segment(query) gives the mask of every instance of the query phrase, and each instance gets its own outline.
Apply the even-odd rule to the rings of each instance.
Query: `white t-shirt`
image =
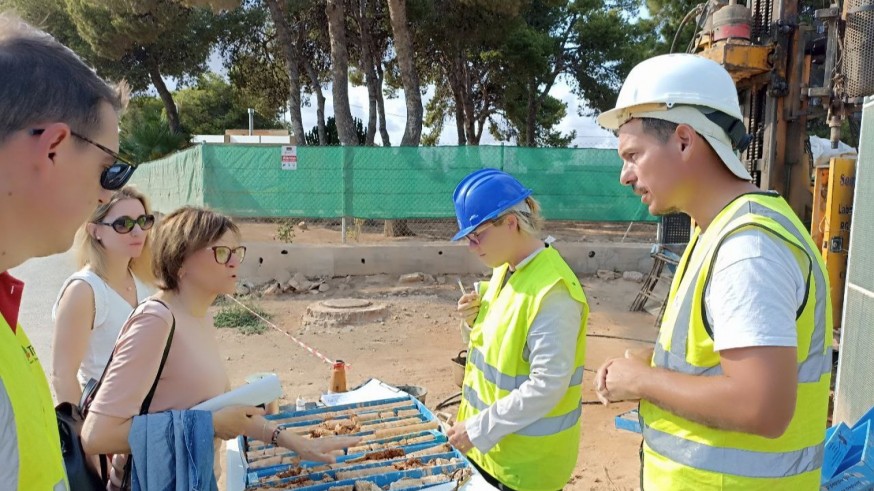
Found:
[[[713,330],[714,349],[718,351],[736,348],[763,346],[776,346],[797,347],[797,334],[796,321],[797,311],[804,301],[806,293],[805,281],[806,271],[802,272],[789,244],[765,231],[754,229],[742,231],[728,237],[720,247],[714,265],[711,280],[705,293],[705,308],[707,317]]]
[[[83,387],[91,378],[98,379],[102,374],[120,331],[134,308],[117,292],[112,288],[98,275],[89,269],[85,268],[70,276],[61,287],[58,297],[52,309],[52,319],[55,321],[58,304],[63,293],[72,281],[78,280],[85,281],[93,290],[95,307],[93,324],[88,348],[77,373],[77,379]],[[140,303],[152,293],[149,288],[134,276],[137,302]]]

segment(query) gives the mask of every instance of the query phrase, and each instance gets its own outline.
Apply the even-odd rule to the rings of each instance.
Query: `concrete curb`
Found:
[[[458,274],[478,274],[489,270],[468,249],[465,244],[443,243],[403,243],[371,245],[301,245],[257,242],[246,244],[248,248],[247,257],[240,269],[240,278],[257,283],[264,282],[298,273],[311,276],[335,276],[389,274],[398,275],[419,272],[435,275]],[[650,253],[652,245],[647,243],[563,243],[554,244],[577,274],[593,274],[600,270],[649,272],[652,264]]]

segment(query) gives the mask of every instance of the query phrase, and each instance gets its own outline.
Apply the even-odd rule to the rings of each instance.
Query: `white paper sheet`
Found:
[[[270,374],[265,376],[259,380],[244,385],[199,404],[193,407],[194,410],[216,411],[226,407],[238,405],[245,406],[257,406],[278,399],[282,394],[282,388],[278,377],[274,374]]]
[[[322,402],[327,406],[333,406],[390,399],[404,397],[408,397],[407,393],[397,388],[376,379],[372,379],[357,389],[348,392],[323,394],[321,397]]]

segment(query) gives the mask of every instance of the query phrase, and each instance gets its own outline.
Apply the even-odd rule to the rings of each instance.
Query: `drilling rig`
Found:
[[[834,403],[834,421],[856,421],[874,402],[874,327],[874,201],[874,0],[843,0],[818,9],[803,1],[709,0],[694,7],[682,21],[674,45],[684,25],[694,25],[695,33],[685,50],[713,60],[725,66],[736,82],[749,136],[741,156],[759,188],[781,192],[804,223],[809,223],[814,242],[820,245],[829,275],[839,356]],[[839,147],[844,120],[861,120],[858,157],[833,157],[821,166],[814,165],[808,138],[808,122],[827,126],[831,148]]]
[[[736,0],[709,0],[695,6],[682,20],[671,50],[680,51],[676,45],[680,33],[691,24],[696,30],[686,50],[722,64],[731,74],[737,86],[749,137],[741,156],[758,186],[782,194],[805,224],[809,224],[815,242],[821,246],[831,282],[835,327],[840,326],[846,274],[856,166],[856,158],[834,158],[818,169],[814,164],[808,137],[809,122],[827,122],[831,148],[838,148],[843,124],[848,118],[859,119],[865,96],[874,94],[874,0],[848,0],[815,10],[805,2],[748,0],[744,5]]]

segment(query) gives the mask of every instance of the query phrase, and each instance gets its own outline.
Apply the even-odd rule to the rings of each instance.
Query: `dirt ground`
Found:
[[[347,370],[348,386],[353,387],[374,377],[393,384],[418,385],[427,388],[426,403],[430,409],[461,390],[453,383],[451,359],[463,348],[458,321],[453,312],[459,293],[455,277],[437,278],[429,284],[400,285],[396,276],[382,276],[336,278],[328,280],[329,289],[323,293],[289,294],[255,300],[257,306],[272,314],[272,322],[333,359],[343,359],[352,366]],[[597,403],[592,389],[593,371],[607,358],[623,355],[625,348],[644,346],[655,339],[654,319],[649,313],[628,313],[628,308],[641,284],[621,280],[602,280],[596,277],[583,277],[582,281],[590,303],[591,313],[589,318],[580,457],[568,490],[638,490],[638,459],[639,435],[614,428],[614,417],[636,406],[632,403],[620,403],[605,407]],[[286,392],[281,404],[293,404],[298,395],[314,401],[329,387],[330,367],[290,341],[286,335],[271,328],[261,335],[245,335],[234,329],[218,329],[220,344],[233,385],[242,384],[246,375],[258,372],[276,372]],[[329,298],[362,298],[387,305],[389,312],[383,321],[344,327],[301,326],[307,305]],[[467,276],[462,279],[468,287],[480,277]],[[456,405],[445,410],[454,415]],[[247,227],[246,239],[250,240],[251,228]]]

